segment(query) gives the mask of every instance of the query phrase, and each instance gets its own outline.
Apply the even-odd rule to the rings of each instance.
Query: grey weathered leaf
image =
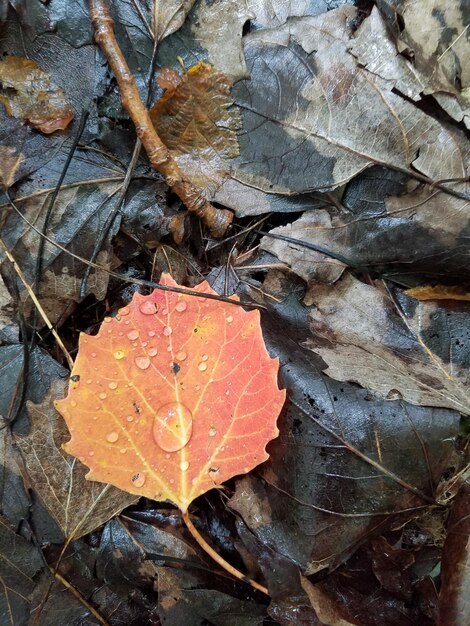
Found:
[[[85,480],[88,469],[77,460],[64,452],[60,446],[69,439],[69,432],[63,420],[54,407],[54,399],[63,396],[67,385],[64,379],[53,384],[50,392],[40,404],[27,403],[31,422],[31,429],[27,436],[16,437],[16,442],[21,450],[34,491],[39,495],[50,513],[57,522],[68,540],[74,540],[94,530],[128,506],[136,502],[139,498],[109,485]]]
[[[444,2],[437,0],[400,0],[396,5],[395,9],[402,19],[404,26],[398,42],[400,48],[413,57],[413,63],[423,85],[425,94],[432,94],[450,116],[470,127],[470,43],[468,35],[468,9],[465,0],[452,0]]]
[[[179,29],[183,24],[189,11],[190,11],[195,1],[196,0],[166,0],[166,2],[156,4],[157,8],[157,39],[160,41]]]
[[[275,255],[282,261],[288,264],[294,272],[307,281],[316,281],[324,283],[334,283],[342,274],[346,266],[340,261],[316,251],[307,249],[303,246],[296,243],[267,236],[262,239],[260,247]],[[312,243],[310,233],[332,228],[332,222],[329,213],[323,209],[304,213],[299,219],[289,225],[272,229],[269,234],[289,237],[307,243]]]
[[[205,61],[226,74],[234,81],[247,77],[247,71],[242,48],[242,37],[243,25],[252,15],[246,3],[238,0],[219,0],[216,4],[211,0],[196,0],[183,25],[177,32],[163,40],[158,51],[158,59],[160,66],[176,66],[178,56],[182,59],[186,67],[190,67],[199,61]]]
[[[233,91],[235,103],[242,108],[244,130],[240,137],[240,155],[233,163],[233,177],[268,192],[297,193],[340,186],[372,164],[381,164],[413,175],[415,167],[422,174],[433,177],[439,169],[439,179],[454,178],[454,170],[450,167],[455,146],[440,139],[443,130],[440,124],[393,91],[394,84],[362,68],[348,50],[354,38],[351,27],[357,13],[353,7],[345,6],[323,15],[290,20],[282,27],[256,32],[245,37],[245,54],[251,80],[238,82]]]
[[[29,607],[28,596],[33,591],[35,584],[34,577],[43,564],[37,548],[15,533],[4,518],[0,516],[0,621],[3,626],[27,626],[29,615]]]
[[[274,28],[282,25],[291,17],[314,16],[336,8],[344,4],[353,4],[352,0],[247,0],[248,7],[253,12],[253,17],[250,21],[253,29]]]
[[[355,382],[387,399],[400,397],[413,404],[452,408],[466,414],[470,414],[470,402],[468,364],[468,348],[470,331],[468,327],[468,305],[463,303],[458,309],[432,302],[419,302],[401,294],[396,302],[391,295],[373,286],[367,285],[347,274],[333,286],[315,285],[308,293],[307,302],[315,307],[310,312],[312,334],[305,345],[320,355],[327,364],[325,373],[337,380]]]
[[[432,494],[443,472],[455,463],[452,441],[459,431],[459,413],[448,410],[418,407],[399,400],[385,402],[354,385],[338,382],[323,375],[321,359],[299,346],[308,332],[308,310],[298,302],[299,294],[291,294],[283,303],[269,308],[263,319],[264,336],[271,354],[281,357],[280,384],[288,389],[288,402],[279,421],[280,437],[269,445],[270,459],[260,467],[260,473],[249,475],[238,482],[235,495],[230,504],[239,512],[252,531],[263,541],[298,564],[308,574],[345,560],[369,534],[388,527],[399,514],[402,522],[410,515],[414,516],[433,502]],[[293,289],[289,281],[276,296]]]

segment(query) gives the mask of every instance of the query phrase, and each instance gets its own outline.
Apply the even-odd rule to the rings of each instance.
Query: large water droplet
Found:
[[[111,443],[115,443],[119,439],[119,435],[116,431],[112,431],[106,435],[106,440]]]
[[[150,365],[150,359],[145,356],[135,357],[135,363],[137,367],[143,370],[147,369]]]
[[[139,336],[139,332],[136,330],[132,330],[127,333],[127,337],[132,341],[136,340]]]
[[[153,347],[155,348],[150,348],[148,351],[149,356],[152,357],[156,356],[158,353],[158,352],[157,348]]]
[[[184,312],[187,308],[187,304],[185,301],[181,301],[176,304],[175,309],[178,312]]]
[[[174,452],[183,448],[188,442],[191,436],[192,430],[192,415],[189,409],[184,405],[178,402],[173,402],[162,406],[158,410],[154,419],[153,434],[155,441],[161,448],[167,452]]]
[[[187,357],[187,353],[184,351],[180,351],[176,353],[176,359],[180,361],[184,361]]]
[[[155,303],[151,302],[147,300],[147,301],[142,302],[139,307],[140,312],[145,315],[152,315],[158,312],[158,305]]]
[[[141,473],[135,473],[131,478],[132,483],[134,487],[140,488],[141,487],[145,484],[146,478],[145,474]]]

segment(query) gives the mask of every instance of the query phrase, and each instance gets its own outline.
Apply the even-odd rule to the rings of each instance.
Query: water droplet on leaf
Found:
[[[145,474],[141,473],[135,473],[131,478],[132,483],[134,487],[140,488],[141,487],[145,484],[146,479]]]
[[[180,463],[180,467],[181,471],[187,471],[187,470],[189,467],[189,463],[188,461],[184,461]]]
[[[110,382],[108,385],[109,388],[113,390],[117,389],[118,385],[117,382]]]
[[[233,322],[233,315],[232,317],[231,315],[227,317],[226,320],[229,323]]]
[[[157,348],[150,348],[148,351],[149,356],[152,357],[156,356],[158,353],[158,352]]]
[[[181,301],[176,304],[175,309],[178,312],[184,312],[187,308],[187,304],[185,301]]]
[[[170,327],[166,326],[163,330],[163,335],[168,337],[169,336],[172,334],[172,329]]]
[[[144,356],[140,356],[135,358],[135,363],[137,367],[143,370],[147,369],[150,365],[150,360],[149,358]]]
[[[158,305],[155,303],[149,301],[145,301],[140,304],[139,309],[142,314],[147,315],[152,315],[158,312]]]
[[[115,443],[119,438],[119,434],[115,431],[112,431],[106,435],[106,440],[111,443]]]
[[[139,332],[136,330],[132,330],[127,333],[128,340],[129,339],[133,341],[136,340],[139,336]]]
[[[217,433],[217,429],[216,428],[212,426],[209,430],[209,433],[208,433],[210,437],[214,437]]]
[[[107,398],[107,394],[104,392],[103,392],[99,394],[99,398],[103,400]]]
[[[176,355],[176,359],[180,361],[184,361],[187,357],[187,356],[186,352],[182,351],[178,351]]]
[[[121,350],[116,350],[114,353],[114,358],[118,360],[119,360],[125,357],[125,352]]]
[[[198,366],[198,370],[202,372],[206,371],[207,369],[207,363],[203,362],[201,362]]]
[[[177,402],[171,402],[159,408],[156,414],[153,427],[153,436],[155,441],[161,448],[167,452],[174,452],[183,448],[188,442],[191,436],[192,430],[192,415],[189,409],[181,403]]]

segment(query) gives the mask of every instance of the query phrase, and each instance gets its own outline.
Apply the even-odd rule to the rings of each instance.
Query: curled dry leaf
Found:
[[[73,111],[65,98],[63,90],[55,86],[52,82],[49,75],[40,69],[36,62],[22,57],[7,56],[0,63],[0,100],[4,105],[8,114],[16,118],[24,120],[40,131],[47,134],[66,128],[73,118]]]
[[[7,190],[15,181],[15,175],[19,167],[24,160],[24,155],[16,150],[14,147],[4,145],[0,145],[0,187]]]
[[[193,499],[235,475],[247,472],[267,459],[266,444],[278,435],[276,421],[286,394],[277,388],[278,361],[269,357],[264,344],[257,311],[246,312],[240,307],[205,298],[203,294],[215,294],[206,281],[196,287],[202,298],[157,290],[147,297],[136,294],[131,303],[114,318],[106,318],[97,337],[82,335],[67,398],[55,403],[66,421],[72,436],[65,446],[66,451],[76,456],[91,469],[86,478],[110,483],[132,493],[159,500],[170,500],[185,513]],[[172,278],[165,275],[162,285],[177,286]]]

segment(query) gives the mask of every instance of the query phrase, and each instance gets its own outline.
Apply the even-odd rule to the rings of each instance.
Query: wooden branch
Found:
[[[208,227],[213,237],[222,237],[233,218],[232,212],[227,210],[214,207],[204,196],[204,191],[198,188],[187,178],[171,155],[169,150],[161,140],[153,125],[148,112],[140,97],[135,80],[120,49],[114,34],[113,23],[109,10],[107,0],[89,0],[90,17],[95,30],[95,40],[104,54],[114,74],[120,89],[123,105],[135,125],[137,135],[145,149],[152,167],[163,175],[168,185],[181,199],[189,211],[194,212]]]

